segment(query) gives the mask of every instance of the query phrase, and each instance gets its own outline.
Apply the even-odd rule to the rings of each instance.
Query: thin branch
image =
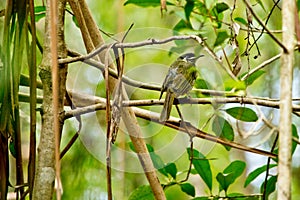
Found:
[[[138,42],[128,43],[118,43],[113,46],[116,48],[124,48],[122,49],[129,48],[134,48],[151,45],[162,44],[163,44],[178,40],[194,40],[201,44],[203,43],[203,39],[198,36],[194,35],[190,35],[186,36],[187,35],[184,35],[180,36],[171,36],[171,37],[160,40],[156,39],[150,39]],[[70,63],[78,61],[83,61],[91,58],[97,55],[101,52],[108,48],[111,44],[104,44],[99,47],[86,55],[80,56],[73,58],[60,59],[59,62],[60,64],[65,63]]]
[[[271,158],[269,157],[267,161],[267,165],[265,179],[263,185],[264,183],[263,188],[263,194],[262,199],[265,200],[266,198],[267,187],[267,183],[269,175],[270,166]],[[277,134],[275,139],[271,148],[271,152],[274,152],[276,146],[278,141],[278,132],[277,130]]]
[[[254,46],[255,44],[258,49],[257,44],[257,42],[263,34],[264,29],[268,22],[271,16],[271,15],[273,12],[275,8],[276,6],[277,8],[277,6],[280,1],[281,0],[276,0],[278,1],[274,2],[274,4],[272,8],[269,13],[265,22],[265,26],[263,26],[262,32],[260,34],[254,41],[254,44],[253,43],[249,49],[249,51],[251,50],[253,46]],[[252,33],[253,35],[253,32]],[[259,54],[260,56],[260,53]]]
[[[277,156],[273,154],[265,151],[254,148],[252,148],[233,142],[224,140],[215,136],[206,133],[198,129],[192,125],[190,123],[186,122],[186,127],[180,125],[182,124],[181,119],[180,119],[172,117],[164,124],[167,126],[171,128],[185,132],[193,137],[196,137],[212,141],[238,149],[262,155],[267,156],[274,158]],[[135,115],[139,117],[147,120],[151,120],[153,122],[160,123],[159,120],[159,115],[158,113],[150,112],[147,110],[141,109],[136,107],[132,107],[133,112],[134,111]],[[106,106],[106,102],[104,98],[98,97],[91,97],[90,102],[94,102],[97,103],[94,108],[97,110],[99,109],[97,108],[102,109]],[[71,96],[73,96],[73,99],[76,105],[76,100],[80,99],[83,96],[84,99],[89,99],[89,95],[81,95],[77,93],[70,93]],[[72,111],[66,111],[65,116],[71,117],[72,115]],[[163,102],[164,101],[159,102],[162,104]]]
[[[251,70],[241,78],[242,81],[246,80],[248,77],[257,71],[263,68],[276,60],[277,60],[281,57],[281,53],[278,54],[271,58],[265,61],[258,66],[254,68]]]
[[[113,46],[116,48],[124,48],[122,49],[129,48],[135,48],[145,46],[168,43],[177,40],[194,40],[201,45],[203,45],[207,53],[216,60],[219,64],[227,73],[231,78],[236,79],[236,78],[229,69],[224,66],[221,59],[217,56],[214,52],[206,43],[202,38],[196,35],[183,35],[179,36],[171,36],[171,37],[160,40],[156,39],[149,39],[144,41],[129,43],[118,43]],[[101,52],[108,48],[110,44],[103,44],[103,45],[86,55],[78,55],[77,57],[71,58],[61,59],[60,58],[59,63],[70,63],[80,61],[84,62],[88,64],[90,64],[85,60],[88,60],[97,55]],[[70,51],[71,54],[75,52]]]
[[[257,15],[252,8],[252,7],[248,1],[249,0],[243,0],[245,4],[251,13],[258,22],[267,32],[274,41],[282,48],[285,53],[288,52],[287,48],[282,44],[280,40],[276,38],[276,37],[265,25]]]
[[[192,137],[195,137],[200,138],[214,142],[234,148],[245,151],[262,155],[267,156],[272,158],[276,158],[278,156],[274,154],[263,150],[261,150],[245,146],[238,143],[226,140],[224,140],[218,137],[207,133],[198,129],[188,122],[186,122],[186,127],[181,126],[181,119],[171,117],[169,120],[164,123],[165,126],[187,133],[188,135],[192,134]],[[134,107],[131,109],[133,109],[136,115],[137,116],[144,119],[153,121],[154,122],[162,124],[159,120],[159,115],[156,113],[150,114],[153,113],[139,108]],[[186,128],[187,126],[188,130],[187,132]]]

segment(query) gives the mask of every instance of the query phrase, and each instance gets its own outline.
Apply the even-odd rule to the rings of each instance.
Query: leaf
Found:
[[[37,22],[41,19],[46,16],[46,7],[44,6],[36,6],[34,7],[35,21]]]
[[[218,173],[218,174],[216,178],[220,185],[220,191],[224,190],[226,192],[231,184],[242,174],[246,166],[245,162],[237,160],[231,163],[230,164],[223,172],[224,173]]]
[[[215,7],[216,7],[217,12],[220,13],[225,11],[230,8],[229,7],[226,3],[223,2],[221,3],[217,3]]]
[[[246,187],[255,179],[261,174],[265,172],[267,169],[267,165],[265,165],[263,166],[258,168],[251,172],[248,176],[245,182],[244,187]],[[276,164],[270,164],[269,167],[270,170],[272,168],[278,165]]]
[[[220,172],[219,172],[216,177],[217,180],[220,186],[219,192],[220,191],[225,190],[223,191],[227,192],[228,188],[231,183],[230,183],[232,179],[232,176],[234,175],[230,174],[224,174]]]
[[[262,7],[265,12],[266,12],[266,10],[261,0],[256,0],[257,3]]]
[[[173,31],[173,35],[180,35],[179,31],[180,33],[183,30],[192,29],[191,25],[189,24],[191,23],[186,22],[186,21],[182,19],[174,26]],[[186,45],[187,41],[181,40],[176,40],[174,41],[177,46],[181,47]]]
[[[77,20],[74,14],[72,17],[72,20],[76,27],[80,28]]]
[[[200,11],[198,12],[202,13],[203,16],[207,16],[208,14],[208,10],[205,3],[198,1],[199,2],[195,2],[195,7]]]
[[[212,88],[210,84],[208,84],[210,83],[204,80],[205,79],[197,78],[195,82],[195,83],[194,87],[198,89],[207,89]]]
[[[154,148],[149,144],[146,144],[146,145],[148,152],[154,152]],[[129,145],[130,149],[136,153],[137,153],[134,146],[132,142],[129,142]]]
[[[262,75],[266,72],[262,70],[259,70],[255,72],[247,77],[244,81],[246,84],[246,85],[250,85]],[[246,73],[241,76],[243,77]]]
[[[299,137],[297,132],[297,128],[293,123],[292,125],[292,136],[298,139],[299,139]],[[292,156],[295,151],[298,144],[296,141],[292,141],[292,148],[291,152]],[[277,146],[273,152],[274,154],[278,155],[278,148]],[[278,162],[278,157],[274,158],[271,159],[274,160],[276,162]]]
[[[234,179],[233,181],[241,175],[242,175],[243,172],[246,166],[246,163],[242,161],[238,160],[231,162],[230,165],[222,172],[226,174],[232,173],[233,175],[233,179]]]
[[[150,153],[150,156],[154,166],[160,173],[168,177],[168,174],[165,169],[165,164],[162,160],[159,155],[158,155],[154,152],[154,148],[149,144],[146,144],[148,152]],[[136,153],[135,147],[134,146],[132,142],[129,142],[129,145],[130,149]]]
[[[230,37],[227,32],[228,31],[222,30],[220,31],[218,31],[216,41],[215,39],[214,47],[221,45],[224,41]]]
[[[139,199],[148,200],[155,200],[155,198],[152,191],[150,186],[148,185],[145,185],[141,186],[134,190],[130,195],[128,199],[129,200],[141,200]]]
[[[299,136],[297,132],[297,128],[293,123],[292,125],[292,136],[298,139],[299,139]],[[297,142],[293,140],[292,143],[292,156],[295,151],[298,144]]]
[[[193,185],[189,183],[182,183],[184,184],[180,184],[180,187],[182,191],[189,195],[193,197],[195,196],[195,189]]]
[[[235,140],[234,139],[234,132],[231,126],[228,121],[223,118],[219,116],[216,116],[213,121],[212,125],[212,129],[215,134],[221,138],[224,139],[231,141]],[[225,149],[229,151],[231,148],[231,147],[224,145]]]
[[[244,25],[248,26],[247,20],[245,20],[245,19],[240,17],[236,17],[235,19],[234,17],[234,20],[243,24]]]
[[[176,178],[177,172],[177,168],[175,164],[176,163],[170,163],[168,164],[164,167],[166,172],[171,175],[175,180]]]
[[[185,8],[184,6],[185,14],[186,18],[189,23],[190,20],[190,16],[192,11],[194,7],[194,1],[192,0],[187,0],[186,3]]]
[[[190,148],[187,148],[187,150],[189,157],[193,157],[193,159],[192,163],[197,172],[211,191],[212,189],[212,173],[211,168],[209,162],[205,157],[205,156],[198,151],[194,149],[193,150],[192,152]]]
[[[230,91],[234,89],[235,90],[245,90],[246,88],[245,82],[243,81],[236,80],[230,79],[228,79],[224,81],[225,89],[226,91]]]
[[[265,193],[266,197],[265,195],[265,199],[269,199],[269,195],[275,191],[276,187],[277,180],[277,176],[273,176],[267,180],[266,191],[262,191],[264,190],[264,183],[262,184],[260,189],[262,193]]]
[[[235,119],[247,122],[254,122],[258,120],[258,118],[256,114],[252,109],[245,107],[234,107],[225,110],[228,114],[235,118]]]
[[[161,5],[160,0],[129,0],[125,2],[124,5],[125,6],[129,4],[132,4],[143,7],[154,7],[159,6]],[[174,5],[173,3],[167,2],[165,3],[168,5]]]
[[[191,200],[210,200],[212,198],[210,197],[202,196],[204,197],[197,197]]]
[[[10,152],[15,159],[17,154],[16,152],[16,148],[15,145],[16,145],[14,141],[11,139],[9,143],[9,148]]]

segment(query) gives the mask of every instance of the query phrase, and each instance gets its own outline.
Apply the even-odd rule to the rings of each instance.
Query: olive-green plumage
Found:
[[[170,114],[173,103],[175,98],[179,97],[179,96],[187,94],[192,88],[197,77],[197,70],[195,66],[196,60],[202,56],[195,57],[194,53],[188,53],[179,57],[170,67],[167,75],[165,79],[161,90],[160,99],[161,99],[163,93],[166,91],[166,95],[165,100],[159,121],[163,122],[169,119]]]

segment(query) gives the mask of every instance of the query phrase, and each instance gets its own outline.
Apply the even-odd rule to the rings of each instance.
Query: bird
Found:
[[[162,111],[160,115],[159,122],[164,122],[169,119],[174,99],[187,94],[191,91],[197,77],[198,72],[195,64],[198,58],[202,57],[202,55],[196,57],[194,53],[187,53],[178,57],[176,61],[172,63],[170,67],[162,85],[161,91],[159,99],[160,100],[164,92],[166,92],[166,95]]]

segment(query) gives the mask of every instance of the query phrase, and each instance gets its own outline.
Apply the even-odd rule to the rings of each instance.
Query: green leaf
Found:
[[[229,187],[231,183],[230,183],[232,179],[233,175],[231,174],[224,174],[220,172],[219,172],[216,177],[217,180],[220,186],[219,192],[220,191],[225,190],[223,191],[227,192],[228,188]]]
[[[196,1],[195,4],[195,8],[199,9],[198,10],[202,15],[207,16],[208,14],[208,10],[205,3],[198,1]]]
[[[212,189],[212,173],[211,168],[209,162],[205,157],[205,156],[198,151],[194,149],[193,150],[192,152],[190,148],[187,148],[187,153],[188,151],[189,158],[193,157],[193,159],[192,163],[197,172],[211,191]]]
[[[45,18],[46,12],[46,7],[44,6],[36,6],[35,8],[34,6],[35,20],[36,22],[43,18],[44,16]]]
[[[223,172],[223,173],[228,174],[230,173],[233,174],[233,179],[234,179],[233,181],[241,175],[242,175],[243,171],[245,170],[246,164],[245,162],[238,160],[231,162],[230,164]]]
[[[202,196],[204,197],[197,197],[191,200],[210,200],[212,198],[210,197]]]
[[[132,4],[143,7],[156,7],[161,5],[160,2],[160,0],[129,0],[125,2],[124,5],[125,6],[129,4]],[[174,5],[173,3],[167,2],[167,5]]]
[[[184,29],[190,29],[192,28],[189,23],[188,23],[184,20],[182,19],[174,26],[173,31],[176,31],[174,32],[175,34],[173,35],[179,35],[175,33],[178,32],[179,32]]]
[[[265,12],[266,10],[261,0],[256,0],[257,3],[262,7]]]
[[[16,157],[17,152],[16,154],[15,142],[11,139],[9,143],[9,148],[10,152],[15,159]]]
[[[139,199],[148,200],[155,200],[155,198],[152,191],[150,186],[148,185],[145,185],[141,186],[134,190],[130,195],[128,199],[129,200],[141,200]]]
[[[193,185],[189,183],[184,183],[180,184],[180,187],[182,191],[189,195],[193,197],[195,196],[195,189]]]
[[[224,139],[231,141],[235,140],[234,139],[234,132],[231,125],[230,125],[228,121],[223,118],[219,116],[216,116],[213,121],[212,125],[212,129],[215,134],[221,138]],[[225,145],[223,146],[227,149],[225,150],[229,150],[232,148],[230,147]]]
[[[235,119],[247,122],[254,122],[258,120],[258,118],[256,114],[252,109],[245,107],[234,107],[225,110],[228,114],[235,118]]]
[[[266,72],[262,70],[259,70],[255,72],[246,78],[244,81],[246,84],[246,85],[250,85],[262,75]],[[242,77],[246,74],[246,72],[243,76],[242,74]]]
[[[165,164],[162,160],[159,155],[158,155],[154,152],[154,148],[149,144],[146,144],[148,152],[150,153],[150,156],[152,160],[154,167],[162,174],[168,177],[168,174],[165,169]],[[132,151],[136,152],[135,148],[132,142],[129,142],[129,146]]]
[[[217,177],[216,178],[220,185],[220,191],[224,190],[226,192],[231,184],[242,174],[246,166],[245,162],[241,161],[238,160],[231,163],[223,172],[224,173],[218,173]]]
[[[236,17],[235,19],[234,17],[234,20],[241,23],[246,26],[248,26],[248,23],[246,19],[245,21],[245,19],[240,17]]]
[[[299,137],[297,132],[297,128],[293,123],[292,125],[292,136],[298,139],[299,139]],[[291,152],[292,156],[295,151],[298,144],[296,141],[292,141],[292,148]],[[277,146],[273,152],[274,154],[278,155],[278,148]],[[274,160],[276,162],[278,162],[278,157],[274,158],[271,159]]]
[[[235,90],[245,90],[246,88],[245,82],[243,81],[236,80],[230,79],[228,79],[224,81],[225,89],[226,91],[230,91],[234,89]]]
[[[269,199],[269,195],[275,191],[276,187],[277,180],[277,176],[273,176],[267,180],[266,191],[262,191],[264,190],[264,183],[262,184],[260,189],[263,194],[264,192],[266,196],[264,197],[267,199]]]
[[[80,28],[77,20],[74,14],[72,17],[72,20],[76,27]]]
[[[265,172],[267,169],[267,165],[265,165],[263,166],[258,168],[251,172],[248,176],[245,182],[244,187],[246,187],[255,179],[261,174]],[[276,164],[270,164],[269,167],[270,170],[272,168],[278,165]]]
[[[149,144],[146,144],[146,145],[148,152],[154,152],[154,148]],[[132,142],[129,142],[129,145],[130,149],[136,153],[135,147],[134,146]]]
[[[221,3],[217,3],[215,7],[216,7],[217,12],[220,13],[225,11],[230,8],[229,7],[226,3],[223,2]]]
[[[164,167],[166,172],[171,175],[175,180],[176,178],[177,172],[177,168],[175,164],[176,163],[169,163]]]
[[[189,23],[190,20],[190,16],[192,11],[194,7],[194,1],[192,0],[187,0],[186,3],[185,8],[184,6],[185,14],[186,18]]]
[[[210,84],[208,84],[210,83],[204,80],[205,79],[197,78],[195,82],[195,83],[194,87],[198,89],[207,89],[212,88]]]
[[[224,41],[230,37],[230,35],[228,35],[227,31],[223,30],[219,31],[218,30],[216,41],[215,39],[214,47],[221,45]]]
[[[299,136],[297,132],[297,128],[293,123],[292,125],[292,136],[298,139],[299,139]],[[295,151],[298,144],[297,142],[293,140],[292,143],[292,156]]]

